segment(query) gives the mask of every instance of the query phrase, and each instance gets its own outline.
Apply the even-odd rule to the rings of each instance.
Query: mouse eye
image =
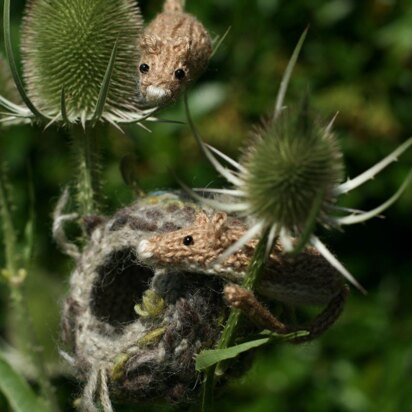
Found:
[[[183,69],[179,69],[175,71],[175,75],[176,79],[181,80],[186,76],[186,74],[184,70]]]
[[[185,246],[189,246],[194,244],[194,241],[192,236],[187,236],[183,239],[183,243]]]
[[[143,73],[148,73],[149,69],[150,69],[149,65],[145,64],[141,64],[139,68],[140,72]]]

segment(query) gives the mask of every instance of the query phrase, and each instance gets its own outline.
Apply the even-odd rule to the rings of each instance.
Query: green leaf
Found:
[[[8,401],[11,407],[14,412],[52,412],[43,401],[35,395],[35,394],[24,379],[7,363],[0,354],[0,390]]]
[[[258,347],[262,346],[275,340],[288,341],[307,336],[310,332],[303,330],[281,335],[268,330],[265,330],[260,333],[260,336],[267,336],[265,337],[250,341],[231,347],[220,349],[204,350],[196,356],[196,370],[201,371],[205,370],[214,365],[226,360],[235,358],[242,353]]]
[[[243,343],[235,346],[222,349],[207,350],[203,351],[196,356],[196,371],[202,371],[220,362],[225,360],[234,358],[242,353],[261,346],[267,344],[271,340],[269,337]]]
[[[26,92],[24,88],[23,83],[18,72],[16,64],[12,47],[11,35],[10,24],[10,0],[4,0],[4,10],[3,17],[4,33],[5,49],[7,57],[13,77],[14,81],[23,101],[33,114],[43,120],[47,119],[34,105],[31,101]]]

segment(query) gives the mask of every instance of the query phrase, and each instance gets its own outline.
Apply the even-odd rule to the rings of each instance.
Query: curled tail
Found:
[[[271,312],[260,303],[252,292],[241,287],[235,284],[230,284],[225,287],[224,291],[225,299],[229,305],[238,309],[252,321],[256,325],[273,331],[281,335],[301,331],[305,331],[309,332],[307,335],[290,339],[289,342],[297,344],[311,341],[319,336],[333,325],[342,313],[349,294],[349,287],[345,284],[341,291],[331,300],[327,306],[311,323],[308,327],[289,327],[273,316]]]
[[[311,326],[307,330],[309,331],[309,335],[302,337],[294,339],[290,342],[295,343],[302,343],[307,342],[316,338],[322,334],[328,329],[332,326],[342,313],[349,294],[349,287],[346,285],[344,285],[342,291],[334,298],[330,302],[327,306],[313,321]]]
[[[185,0],[166,0],[163,7],[163,11],[166,12],[184,12]]]

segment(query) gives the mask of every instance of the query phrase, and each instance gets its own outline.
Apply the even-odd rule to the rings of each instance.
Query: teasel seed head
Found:
[[[243,182],[243,189],[249,201],[250,213],[271,224],[275,223],[294,234],[302,231],[308,221],[312,205],[318,202],[317,220],[328,224],[328,206],[337,200],[333,189],[342,181],[344,168],[341,151],[334,135],[328,127],[322,127],[313,120],[305,108],[297,111],[290,109],[283,110],[276,120],[271,119],[254,130],[254,142],[248,148],[239,163],[243,166],[243,171],[240,176]]]
[[[412,169],[408,174],[397,192],[381,205],[367,212],[340,207],[337,203],[339,196],[355,189],[372,179],[412,146],[412,138],[408,139],[390,154],[373,166],[353,179],[342,182],[344,167],[341,152],[332,132],[334,117],[326,127],[322,127],[310,116],[306,99],[300,110],[295,111],[284,107],[284,101],[291,75],[308,30],[301,36],[283,76],[277,97],[274,112],[270,119],[255,131],[255,139],[238,162],[216,149],[204,143],[195,126],[191,117],[187,99],[185,99],[187,118],[195,138],[206,156],[215,168],[233,187],[228,189],[218,189],[202,188],[197,191],[215,194],[216,198],[204,198],[185,186],[195,198],[213,207],[229,213],[238,213],[251,219],[252,225],[242,238],[238,240],[223,253],[219,259],[223,261],[253,238],[267,232],[267,254],[271,251],[275,242],[279,241],[286,253],[298,254],[308,243],[316,248],[321,255],[350,282],[363,292],[366,291],[351,274],[327,248],[315,234],[316,222],[328,227],[338,227],[364,222],[379,215],[396,201],[412,181]],[[350,212],[345,217],[340,214]]]
[[[142,19],[136,3],[131,0],[29,0],[23,24],[22,47],[24,77],[27,85],[29,98],[42,112],[52,117],[59,114],[62,106],[61,101],[63,92],[67,117],[72,121],[76,119],[88,120],[93,116],[111,56],[116,44],[116,57],[106,101],[103,118],[125,111],[133,111],[135,106],[137,63],[139,59],[139,49],[138,44],[142,29]]]

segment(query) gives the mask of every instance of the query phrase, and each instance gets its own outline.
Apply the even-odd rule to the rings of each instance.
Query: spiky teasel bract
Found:
[[[14,79],[25,102],[25,106],[15,104],[0,96],[0,104],[7,110],[8,115],[3,121],[10,121],[13,116],[22,121],[40,120],[44,123],[57,122],[70,123],[92,121],[103,119],[113,124],[140,121],[150,113],[139,110],[136,106],[137,82],[137,63],[140,55],[139,40],[142,30],[143,22],[136,1],[129,0],[29,0],[26,7],[22,33],[22,50],[23,72],[27,87],[26,91],[17,71],[10,38],[10,0],[5,0],[4,11],[4,31],[7,55],[13,72]]]
[[[316,222],[329,228],[363,222],[380,214],[398,199],[412,179],[412,170],[408,175],[397,192],[383,204],[368,212],[342,208],[336,205],[339,195],[349,192],[371,179],[393,162],[412,145],[412,138],[408,139],[392,153],[367,171],[354,178],[343,183],[344,169],[341,152],[335,138],[332,133],[333,120],[322,127],[310,117],[306,104],[297,112],[284,107],[284,100],[291,75],[306,35],[306,30],[297,45],[283,77],[277,98],[274,112],[270,119],[257,129],[255,140],[238,162],[203,142],[192,121],[186,100],[187,116],[194,135],[205,154],[216,169],[235,188],[229,189],[200,189],[200,191],[231,196],[232,201],[203,198],[192,192],[194,196],[220,210],[239,213],[251,217],[255,223],[242,238],[237,241],[221,256],[222,260],[244,245],[251,239],[264,232],[269,231],[267,246],[267,251],[271,250],[276,240],[280,242],[285,252],[297,253],[308,243],[315,247],[338,271],[360,290],[365,290],[313,232]],[[350,211],[348,216],[340,216],[336,214]],[[221,160],[232,167],[227,168]]]

